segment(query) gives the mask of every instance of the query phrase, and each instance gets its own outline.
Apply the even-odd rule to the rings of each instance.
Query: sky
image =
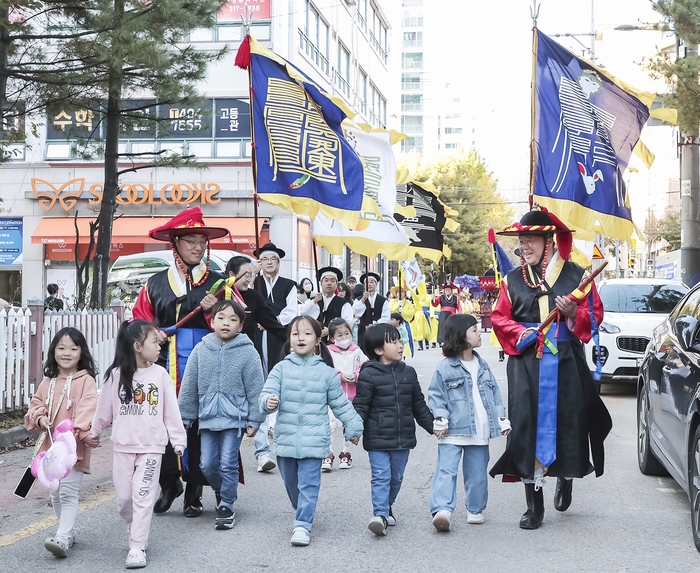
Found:
[[[471,0],[445,0],[439,4],[460,18],[444,18],[446,49],[458,56],[444,58],[442,74],[454,76],[456,59],[466,99],[473,110],[473,119],[476,129],[477,149],[499,181],[499,189],[507,200],[515,200],[526,193],[529,175],[530,98],[532,22],[530,16],[531,0],[493,0],[486,2]],[[652,9],[650,0],[594,0],[595,31],[603,32],[602,40],[596,42],[595,49],[601,63],[613,74],[638,88],[659,92],[664,86],[655,86],[638,64],[644,55],[653,55],[656,46],[664,41],[661,33],[648,31],[620,32],[612,29],[620,25],[658,22],[662,18]],[[566,33],[577,34],[591,32],[591,0],[541,0],[538,27],[540,31],[551,36]],[[560,38],[562,43],[581,57],[583,48],[573,40]],[[590,47],[590,37],[579,37],[580,41]]]

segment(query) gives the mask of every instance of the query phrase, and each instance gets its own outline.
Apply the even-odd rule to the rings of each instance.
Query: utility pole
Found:
[[[680,262],[682,282],[691,287],[700,281],[700,173],[700,155],[699,151],[700,137],[698,126],[694,125],[692,129],[682,132],[680,144],[681,150],[680,168],[681,190],[681,257]],[[698,44],[683,44],[681,39],[678,57],[693,57],[698,55]]]

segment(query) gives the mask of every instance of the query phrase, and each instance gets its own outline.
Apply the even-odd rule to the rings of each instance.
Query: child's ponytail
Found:
[[[138,342],[142,343],[150,331],[156,328],[150,323],[143,320],[129,320],[123,322],[117,335],[115,356],[113,361],[105,373],[105,382],[109,377],[114,369],[119,369],[120,377],[118,392],[120,396],[125,396],[125,401],[130,402],[133,398],[133,376],[137,369],[136,355],[134,349],[134,343]]]

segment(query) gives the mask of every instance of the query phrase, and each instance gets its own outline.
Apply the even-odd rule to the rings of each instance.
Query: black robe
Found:
[[[384,304],[387,299],[377,294],[375,298],[374,305],[371,305],[368,298],[365,302],[366,309],[360,320],[358,330],[358,345],[363,349],[364,335],[368,326],[377,322],[381,317]]]
[[[243,325],[242,332],[246,334],[253,342],[262,362],[264,360],[263,353],[261,332],[257,326],[259,323],[268,333],[268,341],[272,339],[278,344],[279,350],[277,356],[278,362],[281,350],[286,340],[287,329],[279,323],[275,315],[259,292],[250,288],[246,290],[239,291],[246,305],[246,318]],[[271,361],[272,355],[268,354]]]
[[[508,415],[513,429],[507,439],[506,450],[490,471],[490,475],[504,474],[504,479],[523,478],[532,479],[535,470],[540,363],[535,354],[534,345],[528,346],[520,353],[515,346],[524,328],[520,323],[540,323],[551,310],[555,309],[555,296],[569,294],[577,288],[584,274],[584,269],[574,263],[556,259],[548,283],[537,289],[531,288],[525,283],[520,266],[508,273],[501,285],[501,291],[491,317],[494,331],[509,358],[507,365],[508,387]],[[558,341],[558,362],[556,444],[556,457],[548,469],[547,475],[570,478],[584,476],[595,470],[597,476],[604,472],[604,451],[603,442],[612,427],[612,420],[597,392],[585,359],[583,342],[590,338],[592,304],[598,325],[602,321],[603,309],[594,284],[589,297],[578,305],[571,341]],[[552,328],[566,329],[565,318],[561,317],[562,322],[553,324]],[[529,275],[530,284],[537,284],[539,276]],[[542,296],[547,309],[544,313],[539,301]]]
[[[287,297],[292,290],[296,290],[296,284],[293,280],[281,277],[278,277],[272,289],[271,297],[267,293],[267,286],[263,278],[264,277],[258,276],[255,282],[255,289],[259,292],[269,308],[277,319],[280,315],[287,305]],[[269,332],[267,338],[267,355],[268,359],[266,372],[270,372],[275,365],[280,361],[283,346],[286,340],[286,327],[282,326],[285,337],[274,336]],[[256,346],[262,348],[263,338],[263,332],[256,328],[256,336],[260,340],[255,342]],[[266,326],[260,323],[267,330],[269,330]],[[281,325],[278,320],[278,325]]]

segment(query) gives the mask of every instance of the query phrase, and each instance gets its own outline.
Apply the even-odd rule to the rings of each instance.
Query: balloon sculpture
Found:
[[[70,472],[77,460],[76,450],[77,446],[73,431],[73,423],[71,419],[66,419],[55,427],[52,445],[47,451],[39,453],[32,462],[31,469],[32,475],[37,478],[41,484],[52,492],[58,489],[60,480],[66,477]]]

